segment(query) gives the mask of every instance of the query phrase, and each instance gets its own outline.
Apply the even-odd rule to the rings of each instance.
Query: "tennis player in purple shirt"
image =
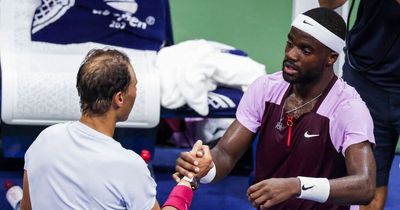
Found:
[[[286,45],[282,71],[261,77],[254,82],[245,93],[237,110],[236,119],[216,146],[199,161],[189,153],[182,153],[177,161],[175,180],[184,175],[197,178],[204,183],[221,179],[229,173],[239,159],[251,145],[255,135],[260,134],[256,153],[255,184],[249,187],[247,193],[249,201],[258,209],[325,209],[358,209],[360,204],[367,204],[373,199],[375,184],[375,162],[372,151],[374,145],[373,124],[369,111],[357,92],[334,74],[333,66],[344,46],[346,27],[344,19],[332,10],[324,8],[315,8],[300,15],[293,21]]]

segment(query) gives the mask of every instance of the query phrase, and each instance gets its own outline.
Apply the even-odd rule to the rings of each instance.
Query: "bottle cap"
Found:
[[[5,180],[3,184],[5,190],[6,190],[10,189],[13,185],[12,181],[10,180]]]
[[[140,152],[142,153],[140,154],[143,159],[146,163],[149,163],[151,159],[151,153],[147,150],[144,149]]]

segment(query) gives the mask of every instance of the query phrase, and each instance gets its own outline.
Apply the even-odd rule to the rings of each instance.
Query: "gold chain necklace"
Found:
[[[280,116],[280,118],[275,127],[277,130],[281,131],[287,126],[284,126],[282,122],[283,118],[283,113],[287,99],[288,98],[286,98],[283,105]],[[312,99],[301,105],[293,109],[286,112],[286,114],[288,114],[292,112],[296,111],[302,108],[308,104],[318,99],[322,94],[322,91],[321,93]]]

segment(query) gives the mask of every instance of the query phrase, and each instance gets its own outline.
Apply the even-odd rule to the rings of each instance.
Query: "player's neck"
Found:
[[[86,125],[101,133],[108,136],[113,137],[115,129],[116,124],[115,120],[112,119],[106,115],[96,116],[90,116],[86,114],[83,114],[80,119],[80,123],[81,122]]]
[[[308,100],[313,98],[322,93],[327,87],[330,83],[334,76],[333,71],[332,74],[328,74],[324,75],[319,79],[314,82],[311,82],[307,84],[294,84],[293,86],[292,93],[298,98],[302,100]]]

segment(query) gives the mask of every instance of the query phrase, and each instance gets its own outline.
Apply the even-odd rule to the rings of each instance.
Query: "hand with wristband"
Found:
[[[197,178],[192,175],[193,174],[188,174],[188,176],[181,177],[174,177],[178,184],[174,187],[169,196],[162,209],[169,210],[169,209],[174,210],[174,209],[181,210],[185,210],[189,209],[192,200],[193,194],[193,190],[196,190],[198,186]],[[189,153],[195,157],[198,152],[200,157],[204,152],[209,152],[208,146],[202,146],[202,141],[198,140],[194,145],[192,149]]]
[[[265,209],[275,205],[284,201],[290,198],[296,197],[300,199],[310,200],[317,202],[322,203],[326,202],[329,196],[330,190],[330,185],[328,179],[324,178],[317,178],[307,177],[297,176],[299,177],[285,178],[273,178],[264,180],[257,183],[249,187],[247,192],[248,200],[256,207],[260,209]]]
[[[181,153],[179,158],[177,159],[176,169],[177,173],[173,174],[174,181],[175,179],[178,183],[184,175],[189,178],[193,178],[200,179],[200,183],[205,183],[203,177],[207,175],[212,168],[215,174],[215,167],[213,163],[209,147],[206,145],[202,145],[202,141],[198,140],[195,144],[190,152],[185,152]]]
[[[167,199],[162,208],[164,210],[188,210],[192,201],[193,196],[193,192],[192,190],[189,182],[183,180],[179,182],[177,186],[175,186],[169,195],[168,199]],[[157,207],[155,207],[151,210],[159,210],[159,205],[157,209]]]
[[[270,178],[272,179],[267,179],[259,182],[249,187],[247,191],[247,195],[248,199],[252,204],[253,206],[261,209],[268,208],[272,206],[288,199],[296,196],[300,194],[300,183],[299,179],[295,178]]]

